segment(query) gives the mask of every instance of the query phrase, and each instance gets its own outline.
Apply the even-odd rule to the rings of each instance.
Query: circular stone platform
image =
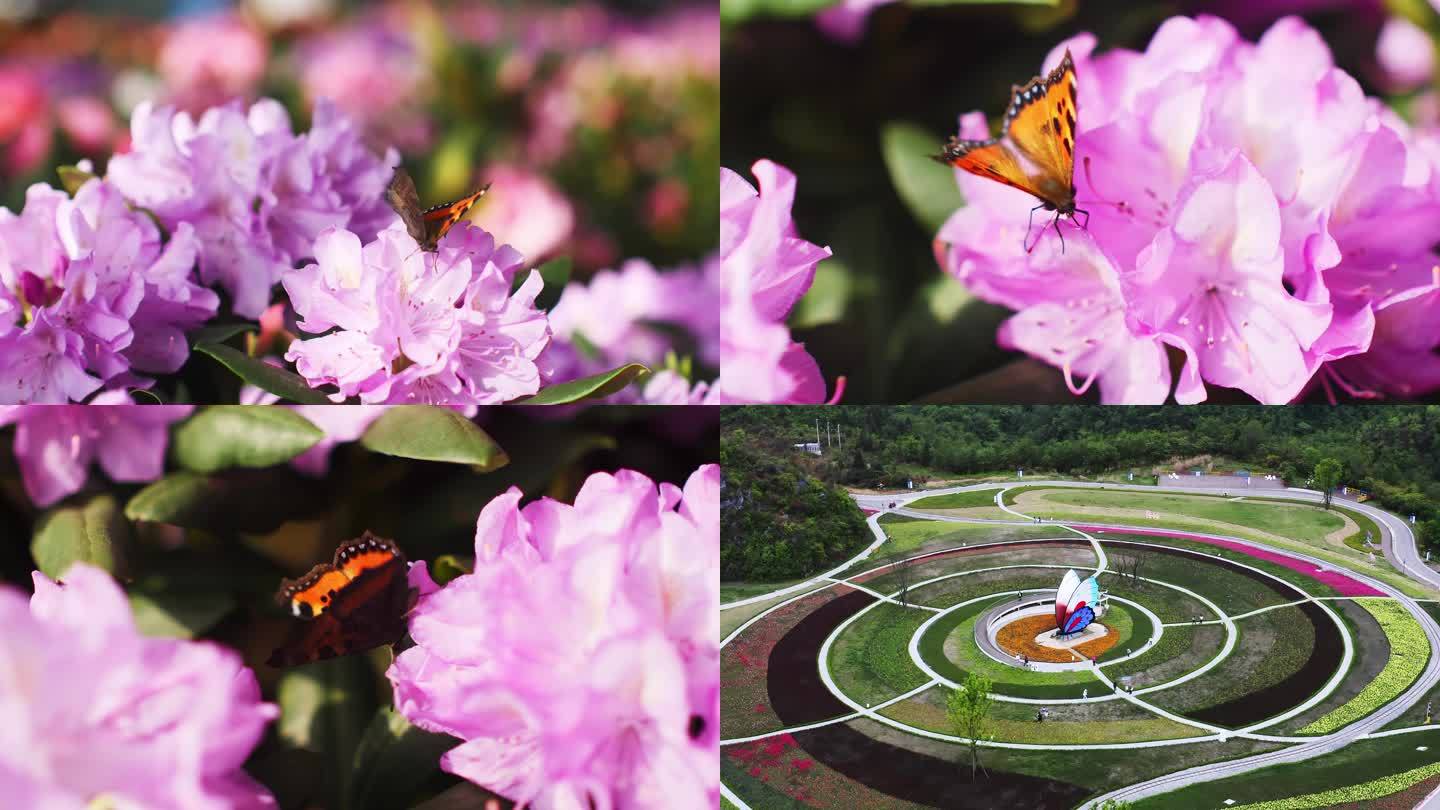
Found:
[[[1026,612],[1003,619],[996,629],[995,642],[1001,650],[1017,658],[1023,656],[1033,662],[1058,663],[1074,663],[1102,655],[1117,643],[1118,637],[1100,622],[1093,622],[1082,631],[1063,638],[1056,638],[1057,630],[1052,612]]]

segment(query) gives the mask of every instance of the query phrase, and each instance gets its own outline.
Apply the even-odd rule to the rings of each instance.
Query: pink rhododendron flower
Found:
[[[190,353],[185,334],[214,316],[219,298],[194,280],[197,241],[189,223],[181,223],[162,247],[159,230],[147,216],[131,209],[114,186],[94,178],[80,187],[73,199],[62,191],[38,183],[27,190],[25,207],[19,216],[0,208],[0,403],[62,403],[81,400],[103,387],[116,390],[149,383],[134,372],[167,373],[179,370]]]
[[[936,253],[943,267],[980,297],[1018,311],[1000,330],[998,342],[1060,368],[1076,394],[1098,382],[1103,403],[1198,402],[1206,397],[1205,383],[1238,389],[1265,403],[1288,403],[1318,383],[1333,395],[1333,385],[1355,396],[1411,395],[1435,388],[1435,382],[1404,371],[1379,341],[1378,319],[1400,322],[1423,318],[1437,290],[1430,247],[1440,240],[1440,184],[1413,134],[1336,68],[1321,38],[1297,19],[1281,19],[1255,45],[1242,40],[1229,24],[1213,17],[1173,18],[1162,25],[1143,54],[1120,50],[1094,56],[1094,38],[1086,34],[1056,45],[1044,67],[1052,68],[1068,49],[1075,59],[1080,94],[1074,178],[1084,231],[1065,220],[1064,247],[1051,227],[1028,254],[1022,247],[1032,196],[958,170],[955,174],[968,203],[939,229]],[[1429,354],[1439,341],[1426,342],[1432,330],[1418,330],[1395,348],[1416,359]],[[961,138],[988,137],[984,117],[975,112],[961,118]],[[1170,351],[1184,359],[1178,380],[1171,379]]]
[[[1425,31],[1408,20],[1398,17],[1391,17],[1386,21],[1381,30],[1377,44],[1377,60],[1384,71],[1387,84],[1396,91],[1408,91],[1424,85],[1435,76],[1435,45]]]
[[[876,8],[896,0],[840,0],[840,2],[821,11],[816,16],[816,22],[821,30],[837,40],[848,43],[855,43],[863,36],[869,16]]]
[[[438,253],[423,252],[398,222],[362,248],[360,237],[346,230],[333,228],[322,233],[314,246],[318,262],[282,276],[301,330],[320,336],[292,342],[285,357],[312,386],[334,385],[336,402],[354,396],[367,403],[402,402],[463,405],[496,404],[538,392],[544,377],[536,361],[549,343],[551,334],[546,314],[533,306],[543,282],[538,272],[529,271],[525,282],[511,295],[512,281],[524,263],[520,254],[467,222],[456,226],[441,240]]]
[[[485,169],[485,181],[504,193],[493,194],[481,199],[469,221],[503,240],[524,255],[531,264],[538,264],[562,247],[570,239],[575,223],[574,210],[568,199],[544,177],[521,167],[507,164],[496,164]]]
[[[268,45],[264,35],[235,14],[217,14],[181,21],[167,33],[158,53],[158,68],[173,102],[184,109],[196,110],[250,96],[262,79],[268,55]]]
[[[300,41],[295,53],[299,81],[308,100],[329,99],[377,141],[392,144],[406,152],[426,148],[432,139],[433,126],[422,108],[428,91],[426,59],[409,33],[410,21],[398,17],[401,10],[382,7],[353,23],[320,31]]]
[[[168,230],[188,222],[198,239],[201,279],[225,287],[236,313],[255,319],[270,304],[271,289],[296,262],[312,257],[316,238],[329,227],[345,227],[367,239],[396,219],[382,197],[399,157],[393,148],[380,158],[362,144],[358,130],[328,103],[317,104],[312,129],[304,135],[293,134],[286,109],[273,99],[263,99],[244,111],[238,104],[210,108],[197,121],[170,108],[141,103],[132,118],[133,151],[112,158],[106,178],[138,205],[155,213]]]
[[[683,489],[628,471],[592,474],[571,506],[544,498],[520,508],[521,491],[513,489],[489,502],[477,519],[475,571],[418,600],[409,627],[417,646],[401,652],[388,672],[397,710],[421,728],[456,735],[465,742],[441,757],[442,768],[517,801],[534,807],[658,808],[709,807],[718,803],[718,676],[719,468],[712,464],[696,470]]]
[[[0,673],[0,706],[8,718],[0,747],[0,793],[14,807],[138,807],[180,810],[229,810],[276,807],[273,797],[241,767],[279,710],[261,700],[257,679],[234,652],[213,643],[143,637],[136,629],[125,594],[102,569],[75,563],[57,583],[37,571],[33,575],[35,592],[28,605],[20,592],[0,585]]]
[[[783,320],[813,282],[816,264],[831,252],[799,238],[790,215],[796,184],[793,173],[766,159],[751,167],[760,185],[759,193],[737,173],[721,167],[720,269],[723,291],[721,349],[721,374],[718,384],[720,402],[801,404],[825,402],[825,383],[817,365],[801,344],[792,341]],[[838,401],[844,381],[834,395]]]
[[[162,475],[170,425],[189,416],[193,406],[147,406],[114,404],[127,401],[122,394],[114,393],[97,397],[96,404],[56,406],[0,406],[0,425],[16,425],[14,448],[27,494],[37,506],[46,507],[84,487],[92,463],[97,462],[110,478],[119,482],[148,482]]]

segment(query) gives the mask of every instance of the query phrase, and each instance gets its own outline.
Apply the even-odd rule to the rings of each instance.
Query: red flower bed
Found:
[[[771,707],[767,689],[767,677],[771,652],[782,637],[813,612],[838,596],[855,591],[847,587],[837,585],[803,597],[768,614],[747,628],[721,650],[721,739],[751,736],[781,729],[784,725]]]
[[[1159,529],[1126,528],[1122,531],[1127,534],[1170,537],[1189,540],[1229,549],[1300,572],[1334,589],[1342,596],[1387,596],[1383,592],[1339,572],[1331,570],[1317,571],[1315,564],[1277,552],[1256,548],[1246,544],[1175,531]],[[1093,532],[1120,531],[1103,527],[1076,524],[1075,528]]]

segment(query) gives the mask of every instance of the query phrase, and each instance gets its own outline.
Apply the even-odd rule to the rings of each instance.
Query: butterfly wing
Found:
[[[285,642],[271,654],[268,664],[275,667],[287,667],[355,653],[398,642],[407,630],[407,615],[417,596],[408,583],[408,565],[395,543],[368,533],[340,545],[331,564],[318,565],[300,579],[284,581],[277,597],[292,604],[296,616],[307,620],[296,623]]]
[[[433,249],[452,227],[464,217],[478,200],[485,195],[491,185],[487,184],[472,194],[454,202],[434,207],[424,212],[422,216],[426,230],[426,245]]]
[[[1039,191],[1036,196],[1061,209],[1073,206],[1075,193],[1073,185],[1074,146],[1077,115],[1077,85],[1072,58],[1067,50],[1060,64],[1046,76],[1033,78],[1024,88],[1015,88],[1002,128],[1003,137],[1014,145],[1033,186]]]
[[[1013,187],[1037,197],[1042,197],[1041,193],[1024,170],[1017,155],[1004,141],[995,139],[981,141],[952,138],[937,160],[976,175]]]
[[[965,140],[953,138],[936,159],[943,163],[1024,191],[1058,209],[1073,207],[1073,154],[1076,107],[1076,85],[1073,62],[1068,52],[1060,65],[1045,77],[1036,77],[1023,87],[1012,87],[1012,97],[1001,127],[1001,137],[987,140]]]
[[[397,166],[386,192],[386,200],[400,217],[410,235],[419,243],[423,244],[427,237],[427,229],[420,205],[417,191],[413,180],[403,168]]]

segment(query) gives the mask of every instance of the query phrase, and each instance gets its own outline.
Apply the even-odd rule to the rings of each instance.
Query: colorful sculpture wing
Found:
[[[1068,614],[1068,607],[1072,596],[1081,583],[1080,579],[1073,570],[1067,570],[1058,589],[1055,606],[1055,611],[1057,626],[1063,628]]]

